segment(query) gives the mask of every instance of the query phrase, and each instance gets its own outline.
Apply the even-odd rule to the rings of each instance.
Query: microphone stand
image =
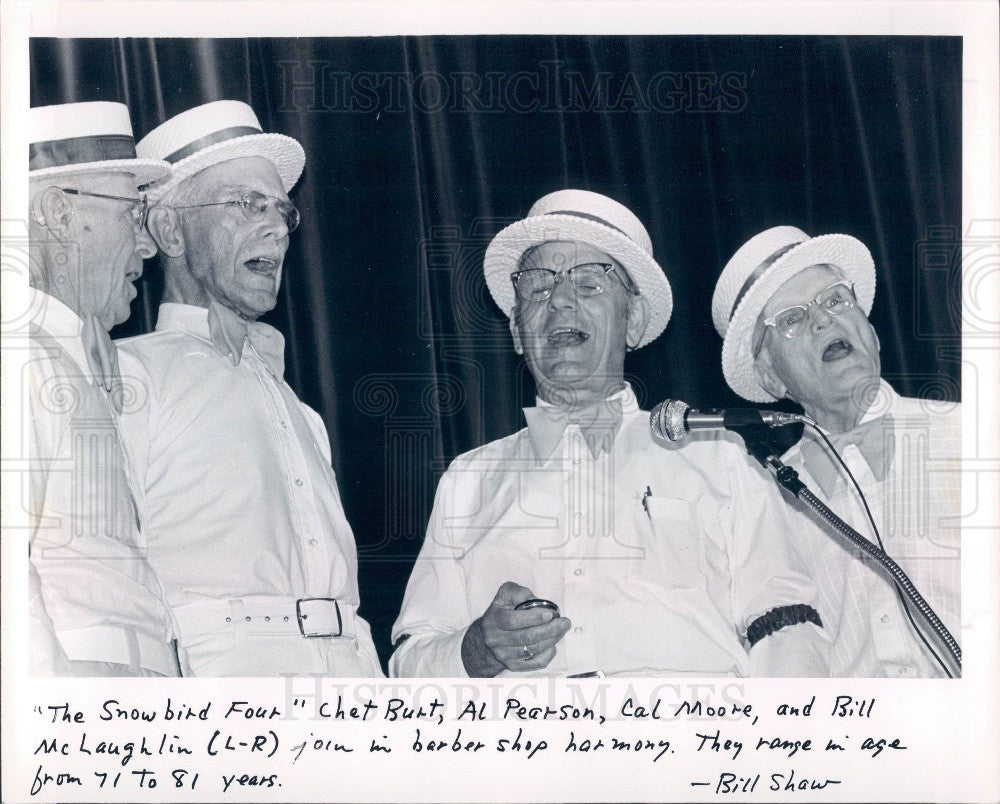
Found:
[[[756,425],[729,427],[741,437],[750,455],[772,474],[779,485],[807,506],[820,520],[875,560],[889,573],[899,589],[904,593],[947,650],[959,671],[961,670],[961,647],[900,566],[884,551],[851,527],[819,499],[800,479],[795,469],[784,464],[777,456],[768,436],[769,427]]]

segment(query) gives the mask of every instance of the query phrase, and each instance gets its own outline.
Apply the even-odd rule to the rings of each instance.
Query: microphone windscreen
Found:
[[[681,400],[667,400],[655,406],[650,415],[650,427],[655,437],[660,439],[674,442],[679,441],[686,437],[689,432],[685,423],[685,416],[690,407]]]

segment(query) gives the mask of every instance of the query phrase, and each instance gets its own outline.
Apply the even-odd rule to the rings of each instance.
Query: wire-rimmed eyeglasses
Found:
[[[300,214],[297,208],[289,201],[255,191],[249,191],[244,193],[237,198],[229,200],[187,205],[168,205],[175,209],[190,209],[215,206],[235,206],[239,208],[247,220],[254,223],[263,221],[272,203],[284,219],[289,234],[296,229],[300,222]]]
[[[104,194],[80,190],[75,188],[59,187],[61,191],[68,194],[120,201],[129,204],[133,222],[138,229],[142,229],[145,225],[148,213],[149,205],[147,196],[143,194],[137,198]]]

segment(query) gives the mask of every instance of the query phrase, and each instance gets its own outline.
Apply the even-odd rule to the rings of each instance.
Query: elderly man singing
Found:
[[[284,341],[279,331],[255,320],[276,305],[289,236],[300,220],[287,194],[302,172],[305,156],[297,140],[263,131],[251,107],[236,101],[217,101],[183,112],[152,131],[138,145],[139,153],[165,159],[173,165],[172,178],[151,188],[150,230],[161,249],[166,284],[155,332],[121,343],[122,366],[148,387],[148,404],[125,420],[128,449],[140,481],[146,534],[152,564],[161,576],[176,621],[184,673],[211,676],[269,676],[304,673],[349,677],[382,675],[367,623],[359,616],[356,546],[340,500],[326,431],[320,416],[300,401],[283,378]]]
[[[107,331],[128,319],[144,257],[152,256],[156,249],[143,228],[147,202],[136,187],[166,175],[170,167],[163,161],[137,158],[128,109],[120,103],[86,102],[31,109],[29,249],[30,312],[27,387],[30,463],[30,651],[32,672],[41,675],[177,675],[170,617],[159,582],[146,559],[119,433],[119,414],[124,396],[116,352]]]
[[[796,227],[781,226],[764,231],[745,243],[726,265],[715,290],[712,309],[715,326],[724,339],[722,363],[726,379],[733,391],[753,402],[793,399],[827,432],[862,489],[888,554],[899,563],[954,636],[960,625],[959,551],[961,406],[901,397],[880,376],[879,339],[867,318],[875,294],[876,270],[869,249],[853,237],[836,233],[811,238]],[[833,676],[935,676],[950,672],[919,635],[890,578],[871,560],[826,533],[802,523],[790,541],[800,550],[818,587],[820,613],[831,640],[830,671]],[[863,534],[875,541],[863,504],[848,478],[814,432],[807,428],[801,441],[783,457],[819,497]]]
[[[567,189],[541,198],[525,218],[501,231],[488,247],[484,268],[490,292],[509,318],[516,351],[524,355],[537,387],[537,406],[524,410],[527,428],[457,458],[441,480],[425,541],[411,576],[393,636],[396,647],[389,669],[400,676],[593,675],[795,675],[814,671],[826,642],[812,604],[811,583],[791,565],[783,541],[789,526],[771,490],[732,443],[707,439],[679,448],[654,442],[648,421],[623,375],[626,352],[648,344],[665,330],[672,308],[671,290],[642,224],[632,212],[607,196]]]

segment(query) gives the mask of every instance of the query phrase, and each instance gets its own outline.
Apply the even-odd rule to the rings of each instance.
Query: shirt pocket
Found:
[[[637,515],[646,521],[649,538],[643,559],[637,562],[636,576],[647,576],[650,581],[668,590],[701,590],[705,588],[706,572],[706,544],[696,501],[651,496],[646,498],[645,511],[641,507]]]

